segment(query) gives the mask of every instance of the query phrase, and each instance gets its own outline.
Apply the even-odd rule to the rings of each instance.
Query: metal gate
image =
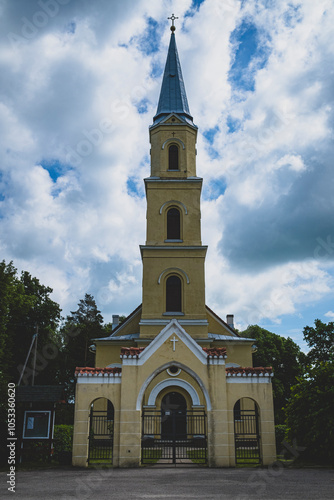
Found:
[[[159,461],[160,464],[193,463],[202,464],[207,464],[207,430],[206,414],[204,410],[152,410],[144,409],[142,415],[142,449],[141,460],[143,464],[155,463]]]
[[[234,422],[235,444],[235,452],[236,464],[260,464],[261,462],[260,444],[259,421],[258,409],[250,410],[241,410],[239,409],[234,411]]]
[[[112,411],[112,415],[107,411],[97,411],[92,409],[90,413],[89,443],[88,464],[112,464],[113,458],[113,429],[114,423]]]

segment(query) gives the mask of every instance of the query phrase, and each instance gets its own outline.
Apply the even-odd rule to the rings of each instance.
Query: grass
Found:
[[[201,449],[203,450],[187,450],[187,455],[188,457],[193,463],[198,464],[205,464],[206,462],[206,455],[205,450]]]
[[[146,448],[142,449],[142,461],[145,461],[144,465],[149,464],[154,464],[158,462],[162,455],[162,450],[160,449],[150,450],[152,449],[144,449]]]

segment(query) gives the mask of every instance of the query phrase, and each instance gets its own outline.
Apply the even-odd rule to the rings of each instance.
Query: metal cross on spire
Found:
[[[175,19],[177,19],[179,18],[175,16],[174,13],[173,13],[171,17],[167,18],[172,21],[172,26],[170,28],[172,32],[174,32],[176,28],[175,27],[174,23]]]

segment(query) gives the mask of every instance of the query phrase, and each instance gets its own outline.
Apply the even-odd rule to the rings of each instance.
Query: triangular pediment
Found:
[[[185,120],[182,119],[176,114],[173,113],[171,114],[161,121],[161,124],[172,124],[174,125],[180,123],[185,123]]]
[[[204,364],[207,364],[207,355],[197,343],[182,327],[176,319],[172,319],[168,324],[139,355],[136,360],[136,364],[142,365],[147,361],[169,340],[171,343],[171,348],[176,351],[180,346],[180,342],[189,349],[194,356],[196,356],[198,360]],[[126,363],[123,358],[123,364],[133,364],[131,363]],[[133,361],[130,359],[126,361]]]

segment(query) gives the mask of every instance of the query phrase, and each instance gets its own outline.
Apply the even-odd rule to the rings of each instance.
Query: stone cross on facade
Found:
[[[173,351],[175,351],[176,343],[177,341],[178,343],[178,339],[175,337],[175,333],[174,336],[172,339],[169,340],[173,343]]]

